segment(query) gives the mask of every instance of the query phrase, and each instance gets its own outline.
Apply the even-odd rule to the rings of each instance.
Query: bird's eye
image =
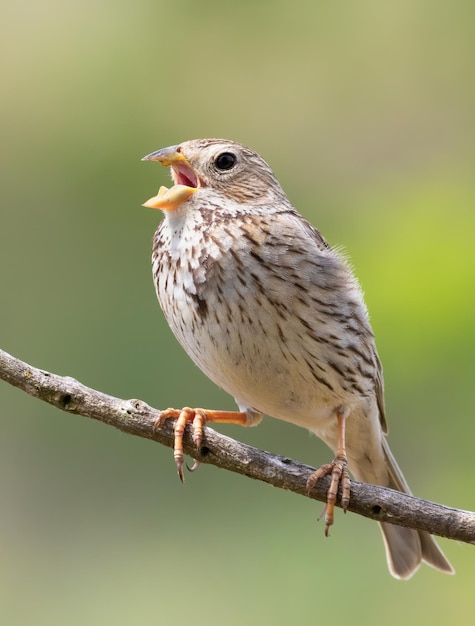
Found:
[[[232,153],[228,152],[223,152],[216,157],[215,164],[218,169],[223,171],[230,170],[234,166],[237,160],[236,156]]]

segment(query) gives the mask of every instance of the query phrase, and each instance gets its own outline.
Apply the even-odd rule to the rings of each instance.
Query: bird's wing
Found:
[[[316,248],[315,252],[319,251],[339,258],[345,270],[352,274],[351,266],[345,258],[340,253],[335,251],[317,229],[310,223],[297,214],[294,214],[293,217],[304,231],[308,241],[300,244],[306,246],[309,252],[313,244]],[[368,351],[372,353],[372,358],[374,359],[376,374],[374,380],[374,390],[378,406],[381,428],[384,433],[388,432],[384,400],[384,386],[382,366],[374,342],[367,346]],[[367,322],[368,330],[371,337],[374,337],[368,320]]]
[[[377,374],[375,382],[375,391],[379,412],[381,426],[383,433],[387,434],[388,430],[385,408],[384,397],[384,385],[382,365],[380,360],[375,347],[374,351],[374,355],[377,365]]]

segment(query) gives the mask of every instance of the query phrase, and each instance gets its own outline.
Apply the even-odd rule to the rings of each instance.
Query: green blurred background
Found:
[[[195,368],[170,334],[155,298],[149,265],[151,237],[161,215],[139,205],[167,181],[166,171],[139,158],[155,149],[195,137],[224,136],[254,147],[270,163],[293,202],[336,245],[343,245],[353,261],[367,297],[385,373],[390,442],[416,494],[457,507],[475,510],[474,473],[475,284],[474,3],[455,0],[240,2],[193,1],[3,0],[0,11],[2,160],[0,250],[0,347],[32,363],[123,398],[138,397],[158,407],[190,405],[233,409],[234,403]],[[83,418],[66,415],[4,384],[0,384],[0,542],[0,622],[11,625],[149,624],[336,623],[394,624],[453,623],[473,614],[474,547],[441,541],[458,574],[448,578],[425,567],[407,584],[389,577],[377,525],[356,516],[338,514],[331,538],[325,540],[316,503],[204,465],[182,485],[177,480],[171,451]],[[256,429],[220,428],[229,435],[315,465],[330,460],[329,450],[304,431],[268,418]]]

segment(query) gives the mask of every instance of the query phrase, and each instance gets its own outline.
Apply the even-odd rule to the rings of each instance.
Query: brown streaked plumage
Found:
[[[178,341],[207,376],[235,398],[240,412],[205,411],[201,409],[167,410],[161,419],[175,417],[175,457],[181,478],[183,460],[182,435],[187,422],[193,422],[195,444],[200,445],[203,423],[214,421],[256,425],[265,414],[302,426],[320,437],[335,453],[335,459],[310,476],[307,483],[309,491],[320,477],[329,473],[332,478],[326,509],[326,533],[333,522],[333,510],[339,483],[343,491],[343,506],[347,505],[350,494],[348,468],[358,480],[408,492],[409,488],[387,444],[382,371],[361,290],[346,260],[329,246],[321,234],[294,209],[267,163],[255,152],[237,143],[220,139],[201,139],[163,149],[144,157],[171,167],[174,187],[162,189],[144,205],[163,210],[164,217],[154,236],[152,262],[155,287],[163,312]],[[454,572],[431,535],[410,529],[381,524],[390,572],[397,578],[409,578],[423,561],[446,573]]]

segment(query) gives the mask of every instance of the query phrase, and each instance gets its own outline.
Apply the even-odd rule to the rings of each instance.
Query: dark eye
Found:
[[[237,158],[233,153],[227,152],[223,152],[216,157],[215,164],[218,170],[229,170],[235,165]]]

